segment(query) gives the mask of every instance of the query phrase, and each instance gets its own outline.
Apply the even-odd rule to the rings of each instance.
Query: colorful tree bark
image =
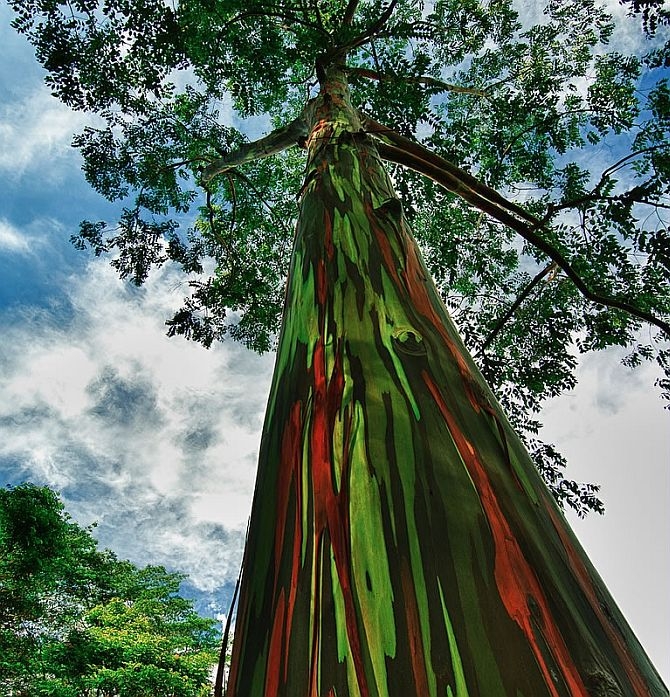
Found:
[[[350,105],[344,77],[333,72],[324,82],[319,97],[308,106],[308,160],[276,366],[265,423],[240,599],[227,697],[413,697],[663,695],[668,693],[563,518],[461,342],[425,268],[376,149]]]

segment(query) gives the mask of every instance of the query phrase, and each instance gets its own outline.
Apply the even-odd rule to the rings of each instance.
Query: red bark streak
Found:
[[[265,697],[276,697],[278,693],[279,682],[280,678],[280,666],[282,654],[282,647],[284,635],[284,624],[285,600],[283,588],[279,596],[271,636],[267,662],[264,693]]]
[[[289,596],[286,613],[286,620],[285,635],[287,639],[286,645],[287,647],[284,653],[284,681],[287,681],[289,656],[288,643],[291,636],[292,625],[295,608],[295,603],[297,592],[302,540],[301,529],[301,509],[297,504],[295,516],[295,532],[293,543],[291,577]],[[300,483],[298,479],[296,482],[296,489],[300,489]],[[295,496],[299,496],[299,490]]]
[[[545,507],[567,554],[573,571],[580,584],[581,589],[590,602],[591,606],[613,647],[638,697],[647,697],[650,693],[645,681],[628,652],[625,640],[607,617],[595,592],[589,571],[575,549],[569,536],[565,530],[564,525],[551,505],[546,505]]]
[[[292,479],[295,500],[294,535],[292,542],[292,560],[289,593],[286,611],[286,619],[285,636],[290,638],[296,598],[299,572],[302,541],[302,498],[301,493],[302,485],[301,468],[302,446],[301,437],[302,433],[301,402],[296,402],[291,411],[288,425],[285,430],[282,443],[280,468],[280,477],[286,481],[285,488],[279,487],[279,493],[280,501],[283,505],[278,504],[277,531],[275,537],[275,590],[279,571],[278,565],[281,558],[281,549],[284,544],[289,489]],[[287,678],[289,650],[284,651],[284,682]]]
[[[277,486],[277,511],[274,547],[275,559],[275,590],[285,533],[288,510],[288,502],[292,480],[300,477],[301,444],[301,433],[302,429],[301,410],[302,405],[299,400],[291,408],[288,420],[283,432]],[[297,502],[301,501],[298,496]]]
[[[318,304],[322,310],[326,302],[328,286],[326,268],[323,259],[319,259],[315,267],[316,276],[315,283],[316,281],[317,298]]]
[[[391,277],[397,285],[401,284],[396,264],[387,233],[378,223],[374,208],[369,200],[365,200],[364,204],[367,216],[371,229],[374,234],[384,262],[384,266]]]
[[[323,341],[320,337],[315,347],[313,358],[313,373],[314,385],[311,442],[311,465],[314,496],[314,514],[315,538],[319,548],[324,542],[324,531],[328,532],[345,608],[345,622],[358,684],[362,697],[368,697],[369,693],[365,674],[361,644],[351,583],[351,565],[348,487],[342,487],[337,492],[333,474],[334,459],[331,446],[336,417],[340,411],[344,384],[344,373],[342,366],[341,350],[336,350],[336,357],[329,382],[327,377]],[[341,480],[348,476],[348,448],[344,447]],[[321,574],[325,561],[321,559]]]
[[[322,133],[324,131],[328,131],[332,130],[329,123],[327,118],[322,117],[316,122],[311,131],[305,145],[309,149],[311,148],[314,140],[317,139],[322,140],[326,138]]]
[[[546,685],[554,696],[558,697],[549,668],[534,635],[531,612],[528,606],[528,598],[533,597],[537,605],[540,617],[536,625],[541,632],[563,674],[571,695],[588,697],[588,693],[574,664],[559,630],[554,621],[545,596],[533,570],[526,560],[497,500],[488,476],[472,445],[460,430],[453,416],[445,403],[439,390],[428,373],[423,370],[423,377],[445,420],[454,441],[476,487],[494,539],[495,551],[495,579],[504,605],[509,615],[519,626],[529,642],[544,676]]]
[[[423,646],[417,603],[412,577],[407,560],[403,558],[401,569],[401,579],[405,612],[408,630],[408,636],[414,681],[416,688],[416,694],[423,696],[429,694],[425,657]]]
[[[406,268],[402,273],[405,285],[409,294],[411,302],[416,309],[427,318],[438,332],[455,360],[463,380],[463,384],[469,400],[476,413],[480,412],[481,405],[479,399],[472,388],[474,378],[468,365],[455,342],[448,333],[442,319],[438,315],[434,308],[429,295],[426,291],[425,274],[417,254],[417,249],[413,241],[408,236],[405,245],[407,250],[406,261]]]

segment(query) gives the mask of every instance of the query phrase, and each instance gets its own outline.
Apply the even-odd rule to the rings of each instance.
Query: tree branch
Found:
[[[312,4],[315,15],[317,19],[317,24],[322,32],[326,35],[329,35],[325,27],[318,4],[318,0],[312,0]]]
[[[659,143],[628,154],[606,169],[601,176],[601,183],[608,177],[619,169],[628,164],[628,162],[638,156],[649,152],[653,152],[660,149],[666,149],[669,147],[667,143]]]
[[[350,0],[347,6],[341,23],[345,26],[351,25],[355,13],[359,3],[359,0]]]
[[[245,163],[271,156],[295,145],[302,145],[308,136],[307,124],[302,119],[298,118],[286,126],[275,130],[266,136],[256,141],[244,144],[234,151],[211,162],[202,172],[202,181],[207,182],[217,175]]]
[[[291,31],[290,23],[293,22],[313,29],[323,34],[327,34],[324,28],[306,20],[300,18],[291,12],[273,12],[270,8],[265,8],[261,10],[254,9],[242,12],[230,19],[225,24],[217,33],[217,37],[221,38],[227,29],[237,22],[254,17],[271,17],[275,19],[283,20],[282,28],[286,30]]]
[[[524,289],[508,309],[498,321],[478,350],[473,356],[476,357],[483,353],[500,331],[505,324],[513,315],[520,306],[530,294],[537,284],[553,269],[557,268],[556,263],[552,261],[537,274]]]
[[[404,76],[392,75],[367,68],[359,67],[341,66],[349,74],[382,82],[389,81],[396,79],[403,82],[421,84],[425,86],[435,88],[442,92],[449,92],[473,95],[480,97],[486,97],[487,93],[481,90],[474,88],[456,85],[444,82],[430,76]]]
[[[257,198],[265,207],[278,224],[282,227],[287,234],[287,238],[291,236],[291,231],[286,222],[275,210],[273,206],[267,201],[266,201],[253,183],[245,174],[238,170],[235,170],[231,173],[246,183],[256,196]]]
[[[362,45],[368,41],[372,37],[379,32],[390,18],[397,4],[398,0],[392,0],[388,7],[376,21],[360,35],[352,40],[346,47],[344,51],[338,52],[339,55]]]
[[[395,131],[378,123],[366,115],[362,115],[362,120],[367,132],[374,136],[378,139],[393,146],[398,150],[406,153],[419,161],[424,161],[438,170],[442,170],[458,191],[453,191],[464,197],[468,194],[476,195],[532,224],[536,228],[540,221],[520,206],[508,200],[493,189],[487,186],[465,171],[416,142],[399,134]]]
[[[670,338],[670,324],[622,300],[593,291],[582,279],[558,249],[537,234],[537,230],[548,230],[543,222],[516,204],[508,200],[461,169],[415,142],[406,138],[364,116],[363,121],[367,131],[379,139],[378,152],[382,158],[409,167],[433,180],[480,210],[508,226],[536,248],[544,253],[561,268],[584,296],[596,304],[618,309],[658,327]]]

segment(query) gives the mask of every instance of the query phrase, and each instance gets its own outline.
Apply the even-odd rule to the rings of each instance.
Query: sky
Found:
[[[181,305],[185,280],[175,271],[164,267],[139,289],[119,280],[107,261],[76,251],[68,241],[82,219],[112,219],[113,209],[89,188],[80,171],[79,156],[70,146],[72,134],[86,125],[86,117],[70,112],[50,96],[28,45],[9,28],[9,9],[0,3],[0,432],[0,485],[30,481],[59,489],[69,512],[84,526],[97,520],[96,535],[102,544],[138,564],[162,564],[190,575],[189,589],[201,609],[224,614],[238,571],[254,482],[257,451],[274,356],[258,356],[229,341],[207,350],[178,338],[166,338],[164,321]],[[670,685],[670,416],[653,385],[656,374],[649,365],[633,373],[620,365],[616,350],[583,358],[576,390],[550,403],[543,414],[545,439],[555,442],[568,460],[570,478],[601,483],[606,515],[579,520],[569,514],[572,526],[663,678]]]

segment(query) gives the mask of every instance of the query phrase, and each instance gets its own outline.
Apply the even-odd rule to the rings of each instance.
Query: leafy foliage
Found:
[[[251,117],[254,128],[283,127],[301,114],[328,66],[346,70],[355,106],[380,123],[417,140],[525,208],[542,222],[538,234],[593,291],[667,322],[670,312],[667,210],[670,206],[670,99],[665,71],[667,47],[638,56],[607,49],[616,26],[598,0],[550,0],[532,21],[520,17],[509,0],[437,0],[431,3],[371,0],[304,3],[227,0],[185,0],[173,6],[151,0],[72,0],[59,4],[33,0],[11,0],[17,15],[13,25],[34,44],[54,93],[73,108],[94,112],[102,125],[88,128],[76,139],[90,183],[108,199],[128,202],[117,226],[85,222],[74,243],[116,255],[113,262],[123,276],[141,284],[154,265],[178,263],[189,277],[190,294],[168,323],[168,332],[201,341],[205,346],[228,335],[259,351],[271,349],[278,329],[304,158],[298,149],[234,167],[205,183],[201,174],[208,163],[234,152],[247,141],[238,120]],[[645,329],[639,317],[584,299],[563,269],[555,267],[533,282],[551,264],[545,253],[517,239],[499,223],[404,167],[393,167],[394,179],[436,282],[470,347],[516,425],[534,439],[539,426],[536,417],[543,401],[573,386],[578,353],[614,346],[630,346],[635,361],[656,360],[668,379],[662,332]],[[634,16],[641,15],[643,32],[652,37],[669,19],[661,2],[625,2]],[[551,486],[564,465],[552,447],[537,446],[538,464]],[[592,506],[592,492],[572,483],[556,495],[581,512]],[[183,232],[183,220],[195,221]]]
[[[619,0],[622,4],[627,5],[631,16],[640,15],[642,20],[642,27],[647,38],[652,39],[656,36],[660,27],[670,25],[670,11],[665,6],[664,0]],[[645,62],[653,67],[670,67],[670,40],[666,40],[665,44],[661,47],[652,49],[645,57]]]
[[[0,490],[0,686],[4,694],[23,696],[85,697],[89,695],[122,697],[157,696],[201,697],[208,694],[212,666],[216,661],[217,632],[213,621],[195,614],[191,602],[177,595],[183,576],[167,572],[161,567],[137,568],[129,562],[119,561],[109,550],[98,551],[90,528],[81,528],[67,515],[57,494],[46,487],[25,484]]]

